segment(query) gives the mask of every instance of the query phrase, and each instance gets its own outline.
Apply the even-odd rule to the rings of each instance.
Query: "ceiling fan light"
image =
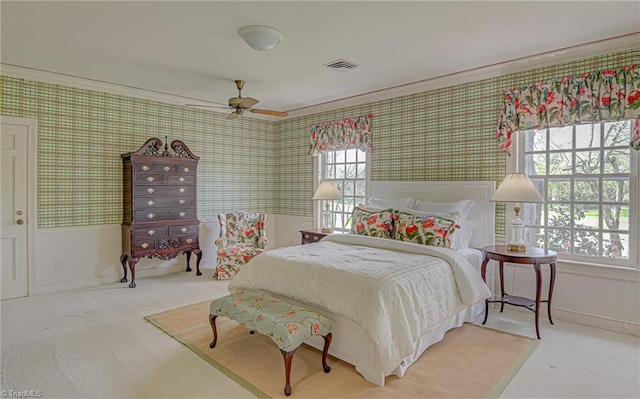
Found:
[[[267,51],[277,46],[281,41],[283,36],[281,32],[274,28],[268,26],[258,25],[253,25],[249,26],[246,26],[240,29],[238,33],[250,47],[258,51]]]

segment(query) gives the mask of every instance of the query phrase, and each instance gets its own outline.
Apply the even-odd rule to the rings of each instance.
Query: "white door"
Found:
[[[0,131],[1,135],[0,144],[0,172],[1,176],[0,191],[0,250],[1,272],[1,287],[0,296],[2,300],[6,299],[27,296],[28,292],[28,233],[29,215],[27,207],[28,203],[28,144],[30,124],[26,123],[21,123],[19,119],[3,117]]]

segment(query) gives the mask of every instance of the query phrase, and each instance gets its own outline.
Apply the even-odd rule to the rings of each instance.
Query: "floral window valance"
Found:
[[[606,70],[594,73],[586,73],[576,77],[569,76],[549,82],[539,82],[523,88],[513,88],[506,90],[504,97],[505,104],[500,113],[496,134],[501,148],[510,155],[511,135],[518,131],[593,122],[634,119],[632,126],[632,135],[630,146],[640,151],[640,69],[637,64],[617,70]]]
[[[374,114],[367,114],[352,118],[346,117],[341,120],[322,122],[311,125],[311,142],[309,151],[309,155],[318,155],[326,151],[350,149],[355,148],[364,151],[372,151],[371,121]]]

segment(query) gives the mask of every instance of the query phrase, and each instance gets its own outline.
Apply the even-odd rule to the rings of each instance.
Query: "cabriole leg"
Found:
[[[281,352],[283,356],[285,365],[285,373],[286,381],[284,389],[285,396],[290,396],[292,391],[290,383],[290,373],[291,369],[292,359],[297,349],[287,352],[281,349]]]

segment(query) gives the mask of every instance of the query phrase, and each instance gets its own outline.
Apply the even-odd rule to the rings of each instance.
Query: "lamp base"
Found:
[[[525,245],[521,244],[508,244],[507,247],[507,251],[514,252],[527,252],[527,249]]]
[[[331,228],[327,228],[325,227],[321,229],[321,232],[324,233],[333,233],[333,229]]]

